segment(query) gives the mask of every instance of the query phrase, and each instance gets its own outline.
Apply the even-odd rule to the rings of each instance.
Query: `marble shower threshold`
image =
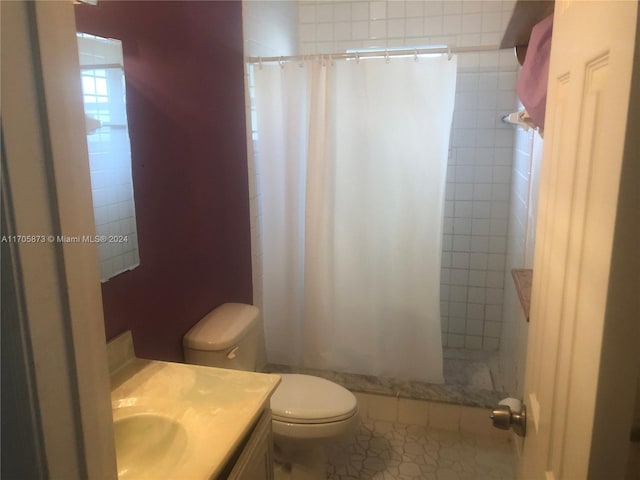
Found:
[[[450,383],[437,384],[358,374],[329,371],[316,369],[275,364],[268,364],[264,372],[275,373],[296,373],[312,375],[327,379],[343,386],[351,391],[410,399],[431,401],[484,408],[492,408],[508,394],[488,388],[480,388],[469,384],[451,383],[457,380],[446,377],[447,361],[445,357],[445,380]],[[456,378],[462,378],[458,374]]]

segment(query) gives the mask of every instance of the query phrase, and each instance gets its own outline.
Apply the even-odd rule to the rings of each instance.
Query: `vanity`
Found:
[[[279,375],[265,374],[135,358],[131,333],[126,332],[109,342],[108,347],[115,443],[119,479],[149,478],[160,479],[273,479],[273,453],[269,399],[280,381]]]

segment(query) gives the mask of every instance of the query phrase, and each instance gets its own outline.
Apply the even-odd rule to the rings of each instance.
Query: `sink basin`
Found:
[[[138,413],[114,420],[114,433],[118,473],[118,477],[127,479],[140,478],[152,478],[157,477],[156,472],[165,472],[179,461],[187,446],[187,435],[185,430],[177,421],[161,415],[149,413]]]

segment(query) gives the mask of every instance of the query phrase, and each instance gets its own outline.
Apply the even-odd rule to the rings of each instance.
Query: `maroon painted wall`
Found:
[[[106,337],[110,339],[128,329],[132,330],[137,356],[173,361],[182,361],[182,335],[209,311],[220,304],[229,301],[252,303],[249,207],[244,99],[241,2],[164,2],[99,1],[99,6],[78,5],[75,10],[78,31],[121,40],[123,45],[134,190],[139,242],[140,266],[102,284]]]

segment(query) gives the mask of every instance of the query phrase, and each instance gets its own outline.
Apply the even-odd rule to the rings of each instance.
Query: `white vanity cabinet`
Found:
[[[269,409],[265,409],[258,421],[237,453],[235,462],[230,467],[231,470],[228,475],[219,477],[220,480],[226,478],[229,480],[274,480],[274,474],[272,428],[271,413]]]

